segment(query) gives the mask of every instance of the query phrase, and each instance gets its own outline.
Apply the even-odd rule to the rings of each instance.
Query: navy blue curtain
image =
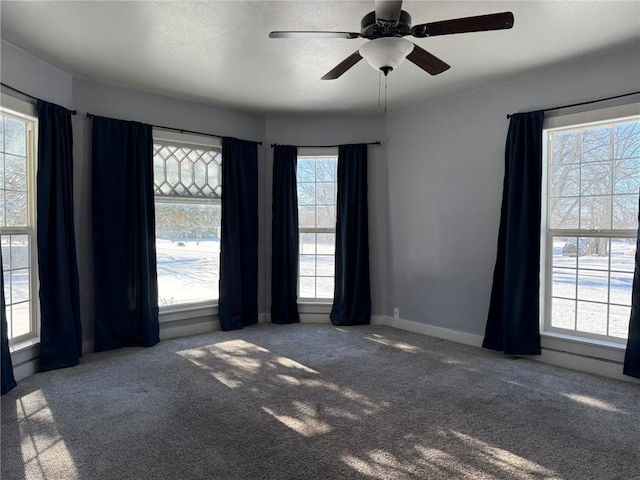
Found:
[[[540,354],[539,315],[539,287],[542,166],[542,135],[544,111],[513,115],[510,122],[505,151],[505,171],[497,253],[489,310],[483,343],[483,347],[511,354]]]
[[[258,286],[258,182],[257,143],[224,137],[222,144],[222,196],[221,200],[222,212],[221,224],[219,317],[222,330],[226,331],[238,329],[258,322],[258,308],[257,304]]]
[[[297,285],[299,254],[299,243],[296,170],[297,166],[297,146],[274,146],[272,194],[272,244],[271,319],[273,323],[280,324],[299,323],[299,315],[297,303]]]
[[[635,267],[632,291],[632,305],[628,339],[625,357],[623,373],[630,376],[640,378],[640,213],[639,215],[639,222],[638,235],[636,244],[635,263]]]
[[[103,351],[127,346],[153,346],[159,341],[158,303],[155,238],[155,224],[153,182],[153,148],[152,127],[149,125],[94,116],[92,136],[92,203],[95,305],[95,351]]]
[[[78,269],[77,264],[74,221],[72,137],[71,112],[64,107],[38,100],[37,108],[39,123],[38,144],[37,197],[37,243],[40,289],[39,293],[41,322],[39,370],[44,371],[77,365],[82,354],[82,336],[80,314]]]
[[[337,172],[337,211],[336,234],[335,279],[334,299],[330,317],[333,324],[339,326],[370,324],[371,307],[368,229],[367,168],[367,145],[359,145],[340,145],[339,150]]]
[[[4,394],[10,391],[16,386],[16,382],[14,378],[12,362],[9,349],[8,340],[8,329],[6,315],[6,310],[4,291],[4,272],[0,271],[0,330],[0,366],[1,370],[0,387],[0,394]],[[3,265],[1,248],[0,250],[0,265]]]

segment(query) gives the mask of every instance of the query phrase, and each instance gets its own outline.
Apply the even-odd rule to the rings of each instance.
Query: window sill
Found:
[[[161,324],[171,322],[202,317],[213,316],[218,314],[218,304],[198,304],[196,305],[169,307],[161,308],[159,314],[159,321]]]
[[[40,337],[34,337],[29,339],[22,341],[12,345],[10,345],[9,349],[11,354],[17,354],[23,351],[31,348],[40,344]]]
[[[552,332],[541,332],[541,339],[542,348],[547,350],[573,354],[589,358],[623,364],[624,360],[626,345],[594,339],[578,337]]]

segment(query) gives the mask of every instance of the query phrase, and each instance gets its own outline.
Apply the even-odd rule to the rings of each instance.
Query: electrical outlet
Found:
[[[393,311],[393,315],[394,319],[399,319],[400,315],[399,313],[399,309],[398,307],[394,307]]]

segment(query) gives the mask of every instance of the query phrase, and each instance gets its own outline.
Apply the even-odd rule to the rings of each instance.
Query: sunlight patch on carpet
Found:
[[[571,393],[563,393],[562,396],[586,406],[610,412],[626,414],[627,413],[606,402],[602,400],[594,398],[589,396]]]
[[[257,402],[261,410],[292,430],[305,437],[311,437],[329,433],[346,421],[356,422],[361,421],[367,416],[378,414],[390,407],[389,402],[382,400],[375,401],[351,388],[339,385],[326,379],[320,372],[296,361],[244,340],[232,340],[193,349],[180,351],[178,354],[203,370],[229,389],[236,390],[246,400],[248,394]]]
[[[262,410],[292,430],[308,438],[329,433],[334,429],[328,423],[324,422],[317,418],[318,413],[311,405],[298,402],[293,402],[296,409],[296,416],[276,413],[273,409],[262,407]]]
[[[381,335],[377,334],[373,334],[364,337],[365,339],[391,347],[400,350],[404,352],[415,353],[424,353],[424,350],[421,348],[404,342],[391,340]]]
[[[72,456],[64,440],[58,430],[53,415],[41,390],[37,390],[16,400],[16,410],[20,435],[20,444],[25,472],[25,478],[40,478],[44,479],[59,478],[70,480],[78,479],[79,475]]]

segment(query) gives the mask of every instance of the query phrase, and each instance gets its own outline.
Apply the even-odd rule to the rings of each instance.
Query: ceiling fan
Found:
[[[410,15],[402,9],[402,0],[375,0],[375,10],[367,14],[361,19],[361,32],[313,31],[271,31],[269,38],[340,38],[349,39],[364,38],[370,40],[322,77],[323,80],[337,79],[364,57],[374,69],[384,72],[385,76],[400,65],[405,58],[432,75],[437,75],[449,69],[450,65],[403,37],[410,35],[419,38],[461,33],[508,29],[513,26],[514,18],[512,12],[506,12],[454,19],[416,25],[412,27]]]

